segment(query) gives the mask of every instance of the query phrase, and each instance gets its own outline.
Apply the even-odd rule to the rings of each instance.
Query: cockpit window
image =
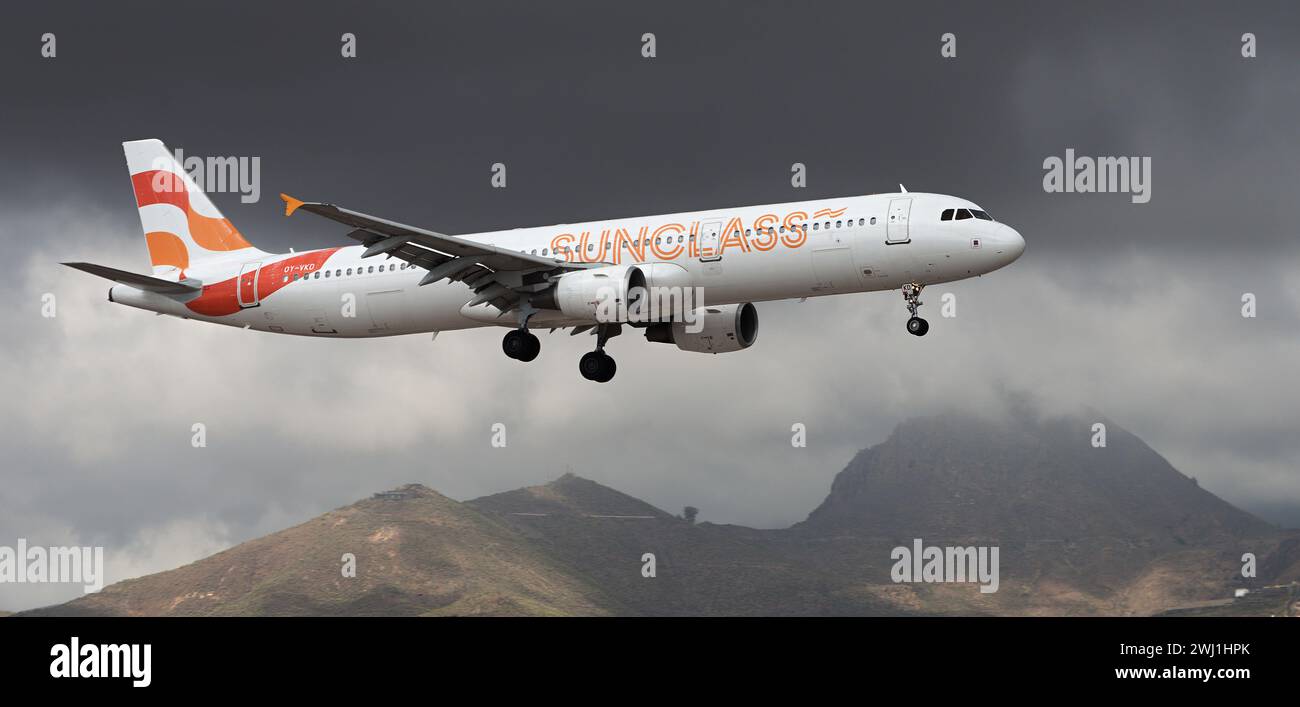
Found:
[[[985,211],[972,209],[971,212],[977,219],[991,221],[993,220]]]
[[[951,208],[943,210],[941,217],[941,221],[949,221],[953,219],[954,209]]]
[[[968,219],[972,218],[970,211],[964,208],[962,209],[958,209],[956,215],[955,220],[961,220]]]

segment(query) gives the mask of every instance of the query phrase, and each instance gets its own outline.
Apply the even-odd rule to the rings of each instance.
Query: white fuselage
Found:
[[[995,221],[972,218],[940,221],[942,210],[980,207],[958,197],[904,192],[465,234],[461,238],[564,261],[654,265],[677,274],[673,280],[701,288],[706,304],[716,305],[897,289],[909,283],[928,285],[981,275],[1011,263],[1023,252],[1025,242],[1014,229]],[[118,284],[109,292],[111,301],[167,314],[276,333],[332,337],[368,337],[444,331],[490,325],[516,326],[516,319],[481,305],[471,311],[464,306],[474,296],[466,284],[444,280],[418,287],[425,270],[382,255],[362,259],[362,246],[262,256],[258,261],[217,260],[189,270],[187,276],[204,283],[203,294],[185,301]],[[565,326],[583,323],[545,312],[533,321],[540,326]]]

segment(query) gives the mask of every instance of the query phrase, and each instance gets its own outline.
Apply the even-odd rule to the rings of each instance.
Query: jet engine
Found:
[[[678,348],[687,351],[717,354],[741,350],[752,346],[756,339],[758,328],[758,315],[755,305],[748,303],[701,307],[694,310],[688,321],[654,324],[646,328],[647,341],[675,344]]]
[[[529,301],[535,307],[542,309],[560,310],[566,317],[605,323],[627,322],[628,313],[636,303],[633,298],[643,298],[646,294],[646,276],[639,267],[631,265],[617,265],[574,271],[560,276],[553,286],[531,297]]]

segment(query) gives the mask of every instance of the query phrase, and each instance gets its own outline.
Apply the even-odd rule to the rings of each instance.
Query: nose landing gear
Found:
[[[924,286],[917,283],[909,283],[901,287],[906,306],[911,316],[907,322],[907,331],[916,336],[924,336],[928,331],[929,325],[926,320],[918,316],[918,309],[923,303],[918,299]]]

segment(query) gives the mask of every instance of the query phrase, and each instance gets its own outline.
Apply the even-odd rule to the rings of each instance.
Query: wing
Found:
[[[281,193],[287,217],[300,209],[349,226],[348,236],[367,246],[362,258],[385,255],[400,259],[428,271],[418,284],[422,286],[445,279],[463,282],[475,292],[469,306],[489,303],[505,312],[515,308],[522,296],[547,288],[550,278],[565,272],[603,265],[599,263],[572,263],[564,260],[533,255],[418,228],[342,208],[331,204],[305,202]]]

